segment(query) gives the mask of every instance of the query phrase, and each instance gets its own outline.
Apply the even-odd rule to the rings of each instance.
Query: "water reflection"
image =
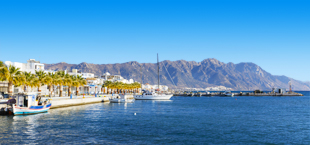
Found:
[[[197,144],[250,144],[254,142],[261,144],[309,144],[310,139],[309,136],[309,97],[289,98],[275,98],[271,97],[259,98],[251,97],[243,98],[237,101],[229,99],[211,98],[197,99],[181,97],[170,101],[157,101],[153,100],[145,101],[140,100],[133,103],[102,103],[52,109],[48,113],[42,114],[23,116],[0,116],[0,144],[110,144],[191,144],[194,142]],[[289,137],[283,138],[289,133]]]

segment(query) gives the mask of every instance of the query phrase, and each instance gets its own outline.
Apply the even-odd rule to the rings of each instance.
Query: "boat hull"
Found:
[[[155,95],[157,96],[149,95],[136,95],[133,97],[137,100],[170,100],[170,98],[174,95]]]
[[[234,94],[227,94],[224,96],[233,97],[234,97]]]
[[[51,103],[48,104],[40,106],[32,106],[28,108],[29,107],[21,107],[13,106],[13,111],[12,111],[14,115],[25,115],[34,114],[46,112],[50,109],[51,105]]]
[[[113,99],[109,101],[111,102],[109,103],[133,103],[134,101],[134,99],[127,99],[129,100],[121,99]]]

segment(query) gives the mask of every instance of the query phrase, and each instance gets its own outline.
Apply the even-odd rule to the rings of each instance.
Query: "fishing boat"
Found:
[[[157,55],[157,61],[158,77],[158,87],[157,92],[159,93],[154,92],[144,91],[143,90],[142,95],[136,95],[133,97],[137,100],[168,100],[174,95],[168,94],[160,94],[159,91],[160,93],[159,87],[160,89],[159,84],[159,68],[158,53]]]
[[[38,93],[26,93],[24,94],[20,94],[16,96],[15,101],[16,99],[16,104],[13,104],[11,110],[12,111],[14,115],[24,115],[40,113],[47,112],[50,108],[52,104],[51,103],[49,99],[44,100],[46,101],[41,101],[43,102],[36,100],[39,98],[37,94]]]

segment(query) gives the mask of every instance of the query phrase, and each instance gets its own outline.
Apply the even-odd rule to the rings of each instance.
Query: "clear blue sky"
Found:
[[[207,58],[215,58],[226,63],[253,62],[274,75],[285,75],[303,81],[310,81],[310,0],[293,0],[289,1],[281,0],[207,0],[200,1],[190,0],[137,0],[87,0],[83,1],[75,0],[39,0],[35,1],[29,0],[0,0],[0,60],[24,62],[30,58],[39,59],[44,63],[56,63],[60,62],[75,63],[85,62],[98,64],[121,63],[130,61],[147,62],[156,62],[156,53],[160,54],[160,60],[176,60],[201,61]]]

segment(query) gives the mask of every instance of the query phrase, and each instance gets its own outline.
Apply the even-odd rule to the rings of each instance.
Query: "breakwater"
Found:
[[[72,99],[69,97],[57,97],[51,98],[51,102],[52,104],[51,109],[55,108],[64,107],[74,106],[81,105],[89,104],[93,103],[108,102],[109,102],[109,96],[105,95],[100,96],[96,97],[90,96],[84,96],[72,97]],[[42,98],[45,99],[50,99],[48,98]]]
[[[247,92],[242,92],[238,93],[230,93],[233,94],[235,96],[303,96],[303,94],[294,92],[288,93],[255,93],[251,92],[253,93]],[[175,96],[185,96],[192,97],[194,96],[199,97],[204,96],[208,97],[215,96],[219,96],[223,97],[228,96],[223,92],[217,92],[209,93],[199,92],[197,93],[176,93],[172,95]]]

